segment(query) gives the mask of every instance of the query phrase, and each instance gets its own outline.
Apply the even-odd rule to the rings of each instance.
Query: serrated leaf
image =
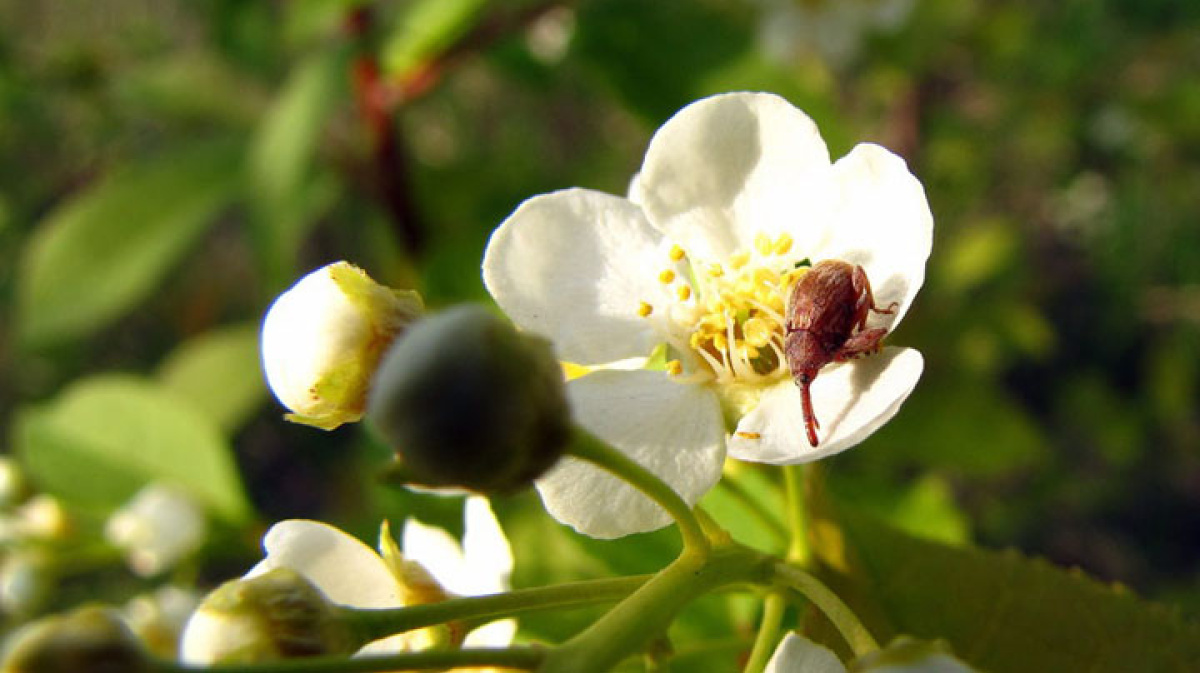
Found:
[[[240,426],[262,401],[267,392],[259,362],[259,328],[257,324],[243,324],[211,331],[193,338],[177,347],[160,366],[157,377],[163,386],[179,396],[192,402],[222,430],[228,433]]]
[[[1098,583],[1077,571],[1065,571],[1046,562],[1015,553],[947,546],[911,537],[863,515],[846,512],[834,519],[823,515],[813,527],[813,549],[825,565],[831,585],[849,601],[881,643],[901,634],[928,639],[945,639],[965,662],[994,673],[1041,671],[1062,671],[1102,673],[1194,671],[1200,656],[1200,625],[1187,622],[1166,608],[1143,601],[1127,591]]]
[[[129,310],[154,290],[162,279],[214,221],[216,214],[234,199],[240,180],[236,147],[227,143],[209,143],[183,148],[147,163],[119,171],[58,207],[38,225],[22,255],[17,283],[18,333],[24,345],[36,346],[88,335]]]
[[[190,405],[155,383],[128,375],[104,375],[78,381],[50,403],[20,412],[16,422],[14,443],[29,474],[39,488],[81,506],[106,510],[124,503],[144,484],[155,481],[170,483],[190,493],[211,512],[230,521],[244,521],[251,512],[229,446],[213,422]]]

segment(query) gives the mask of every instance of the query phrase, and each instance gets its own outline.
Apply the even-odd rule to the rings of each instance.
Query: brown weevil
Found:
[[[793,287],[788,301],[784,353],[795,381],[800,390],[807,438],[811,446],[817,447],[819,424],[813,411],[810,386],[826,363],[846,361],[857,356],[878,351],[888,330],[881,328],[865,329],[869,312],[893,314],[898,303],[894,302],[885,309],[875,305],[869,281],[863,267],[838,260],[824,260],[813,266]]]

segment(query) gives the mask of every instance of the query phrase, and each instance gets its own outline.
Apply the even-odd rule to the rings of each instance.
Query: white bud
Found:
[[[172,567],[179,561],[197,550],[204,541],[207,530],[204,514],[192,498],[178,490],[161,484],[151,484],[141,490],[124,506],[112,514],[106,524],[105,533],[110,543],[126,551],[128,564],[134,572],[142,576],[152,576]]]
[[[340,619],[336,607],[318,588],[296,571],[286,568],[276,568],[254,577],[227,582],[205,598],[185,626],[180,649],[180,659],[190,665],[211,665],[217,663],[252,663],[293,657],[350,654],[360,647],[348,625]]]
[[[275,395],[292,413],[287,416],[288,420],[330,430],[346,422],[354,422],[362,417],[371,378],[384,351],[401,331],[422,313],[422,301],[416,292],[392,290],[373,281],[361,269],[345,262],[336,262],[310,273],[277,299],[268,312],[261,333],[262,361],[268,383]]]
[[[192,591],[168,584],[151,593],[136,596],[123,607],[122,616],[130,629],[146,646],[151,652],[165,659],[173,659],[177,657],[179,640],[184,626],[199,602],[198,596]]]

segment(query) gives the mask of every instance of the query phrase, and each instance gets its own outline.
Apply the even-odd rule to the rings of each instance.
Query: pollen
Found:
[[[650,316],[653,312],[653,306],[646,302],[640,302],[637,312],[639,316],[644,318]]]
[[[761,439],[762,435],[760,433],[747,431],[738,431],[734,434],[741,438],[752,440],[756,440]]]
[[[667,362],[666,371],[674,378],[691,382],[710,381],[719,384],[766,384],[785,378],[789,374],[784,352],[786,300],[792,284],[808,270],[798,266],[792,237],[786,233],[773,236],[760,232],[748,248],[736,251],[721,260],[696,260],[677,244],[670,249],[670,259],[685,262],[681,267],[658,274],[658,282],[674,285],[674,301],[653,308],[664,317],[668,350],[680,356]],[[649,315],[650,306],[643,303],[642,315]]]

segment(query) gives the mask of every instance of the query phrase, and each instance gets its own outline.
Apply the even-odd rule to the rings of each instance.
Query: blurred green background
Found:
[[[257,373],[255,327],[272,298],[306,272],[329,261],[349,259],[388,285],[418,288],[432,307],[486,299],[478,267],[489,232],[527,196],[575,185],[623,194],[653,130],[684,104],[710,93],[744,89],[777,91],[815,118],[836,158],[861,141],[879,142],[904,156],[925,185],[937,226],[926,286],[893,342],[922,350],[928,371],[896,419],[859,448],[827,462],[833,491],[923,536],[1025,551],[1200,614],[1200,4],[1183,0],[1068,0],[1054,3],[964,0],[582,0],[578,2],[423,0],[406,2],[292,1],[47,0],[0,3],[0,291],[9,307],[0,326],[0,419],[8,447],[27,461],[49,443],[68,444],[66,404],[117,372],[151,393],[167,390],[235,461],[253,510],[212,497],[229,519],[191,575],[203,585],[239,574],[255,559],[261,525],[286,517],[321,517],[370,538],[381,514],[457,524],[455,503],[361,487],[387,453],[354,427],[328,434],[285,423]],[[546,518],[530,494],[497,503],[518,550],[518,584],[655,568],[676,544],[668,533],[609,543],[579,540]],[[34,486],[65,496],[85,532],[132,490],[134,480],[80,495],[58,466],[33,460]],[[118,597],[138,583],[115,570],[76,576],[62,570],[64,589],[38,612],[96,593]],[[572,628],[569,622],[542,624],[543,636]]]

